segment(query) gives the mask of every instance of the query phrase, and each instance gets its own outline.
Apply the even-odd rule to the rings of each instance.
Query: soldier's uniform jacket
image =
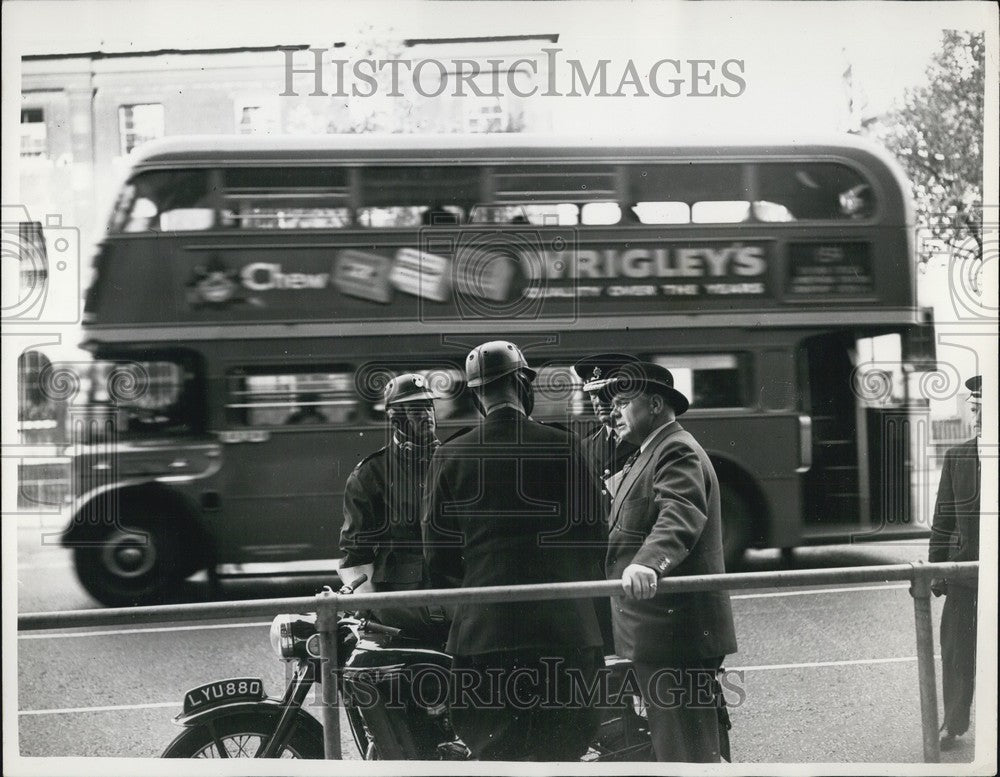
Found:
[[[344,520],[340,541],[341,549],[346,555],[342,563],[346,568],[369,563],[374,564],[373,581],[377,590],[413,590],[421,587],[424,578],[420,514],[425,479],[432,449],[407,451],[393,442],[360,461],[347,479],[344,497]]]
[[[660,430],[622,477],[611,508],[606,574],[608,579],[619,580],[628,564],[641,564],[656,570],[660,576],[723,574],[724,570],[719,483],[708,456],[694,438],[675,421]],[[730,654],[737,650],[729,592],[698,592],[661,595],[645,600],[617,598],[612,604],[616,654],[642,662],[670,665]]]
[[[929,557],[931,563],[973,561],[979,560],[980,507],[980,462],[978,453],[977,438],[948,449],[945,457],[932,524]],[[957,578],[949,583],[975,588],[978,584],[976,578]]]

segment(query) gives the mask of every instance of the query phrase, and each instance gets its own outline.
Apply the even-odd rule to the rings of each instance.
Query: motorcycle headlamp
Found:
[[[317,657],[319,644],[315,614],[305,614],[297,615],[283,614],[275,617],[271,624],[269,636],[272,648],[280,658],[285,659],[312,657]]]

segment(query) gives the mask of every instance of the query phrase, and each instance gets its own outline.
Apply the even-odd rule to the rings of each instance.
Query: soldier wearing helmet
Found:
[[[428,477],[423,527],[429,578],[432,587],[468,587],[597,579],[606,543],[603,525],[593,506],[591,478],[573,437],[567,431],[531,420],[536,374],[515,344],[495,340],[474,348],[465,359],[467,384],[484,419],[479,427],[449,439],[435,452]],[[597,727],[597,713],[581,699],[573,699],[570,671],[592,682],[603,661],[601,634],[592,600],[575,600],[457,606],[447,645],[470,701],[453,706],[453,726],[478,760],[570,761],[582,756]],[[526,708],[525,697],[547,702]],[[487,705],[471,703],[474,698],[498,701]],[[503,698],[490,694],[493,683]],[[470,676],[480,684],[468,689]]]
[[[433,452],[439,443],[435,434],[434,395],[420,374],[402,374],[389,381],[383,394],[386,414],[389,422],[389,443],[363,459],[349,475],[345,488],[340,546],[345,555],[340,570],[341,577],[347,584],[361,574],[367,574],[371,584],[359,590],[400,591],[420,589],[425,582],[420,521],[420,511],[427,468]],[[432,618],[429,610],[384,608],[373,613],[378,620],[412,632],[428,635],[443,628],[440,617]]]

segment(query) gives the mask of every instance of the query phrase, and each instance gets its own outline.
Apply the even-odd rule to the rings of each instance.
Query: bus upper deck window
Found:
[[[701,224],[714,223],[737,223],[749,220],[750,210],[750,203],[746,201],[702,201],[693,203],[691,210],[691,219],[693,223]]]
[[[139,174],[128,183],[118,200],[110,225],[111,230],[131,233],[171,231],[197,231],[209,229],[215,224],[215,212],[210,200],[207,170],[170,170],[166,171],[150,171]]]
[[[612,225],[617,224],[621,221],[622,215],[622,208],[617,202],[591,202],[583,205],[580,211],[580,220],[582,225]]]
[[[358,209],[357,222],[360,226],[370,228],[414,228],[424,226],[454,226],[462,223],[464,219],[464,211],[460,206],[449,205],[432,207],[424,206],[397,205],[393,206],[365,207]]]
[[[350,205],[347,169],[336,167],[294,167],[235,167],[223,171],[224,185],[222,194],[223,224],[228,227],[256,230],[335,229],[349,227],[353,222],[353,215]]]
[[[690,224],[690,206],[684,202],[638,202],[630,209],[642,224]]]
[[[753,204],[753,215],[756,220],[761,221],[774,223],[795,221],[794,217],[787,207],[783,204],[766,201],[755,201]]]
[[[874,213],[876,206],[871,185],[858,171],[844,164],[828,162],[782,163],[761,163],[757,167],[757,196],[759,200],[784,207],[794,220],[840,220],[870,218]],[[787,220],[760,217],[762,221]]]

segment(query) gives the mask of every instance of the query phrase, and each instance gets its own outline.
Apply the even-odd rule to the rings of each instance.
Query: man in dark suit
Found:
[[[932,524],[929,552],[929,562],[962,561],[977,561],[979,557],[980,501],[981,476],[978,445],[981,434],[982,377],[975,376],[964,383],[970,391],[969,401],[972,409],[975,437],[948,450],[945,457]],[[971,705],[975,689],[978,585],[976,579],[935,580],[931,588],[936,595],[946,594],[941,620],[940,632],[944,710],[943,735],[940,745],[942,750],[954,749],[956,738],[968,731]]]
[[[436,587],[464,587],[591,580],[599,573],[605,538],[600,518],[580,508],[593,486],[573,438],[568,432],[532,421],[534,372],[515,345],[496,340],[473,349],[466,361],[467,383],[485,420],[479,427],[445,442],[434,455],[429,473],[423,521],[425,551],[431,583]],[[575,760],[585,752],[595,733],[599,714],[570,698],[568,669],[577,671],[590,683],[603,663],[599,628],[591,600],[573,600],[462,605],[456,608],[447,648],[453,654],[456,686],[466,690],[452,710],[453,726],[478,760]],[[543,662],[559,661],[555,673]]]
[[[655,755],[658,761],[715,762],[728,755],[728,725],[717,677],[724,656],[736,651],[735,631],[728,592],[681,593],[656,597],[658,577],[724,573],[719,486],[712,464],[704,450],[675,419],[688,409],[688,399],[674,388],[670,370],[650,362],[622,368],[605,389],[612,400],[612,418],[619,435],[639,448],[610,489],[614,490],[606,571],[608,579],[620,580],[626,596],[612,604],[616,653],[632,658],[646,705]]]

